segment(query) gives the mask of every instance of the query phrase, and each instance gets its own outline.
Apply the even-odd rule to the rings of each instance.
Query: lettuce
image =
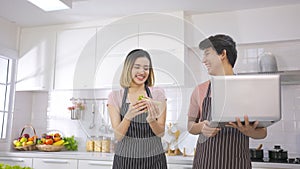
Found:
[[[0,169],[33,169],[30,167],[22,167],[18,165],[13,166],[6,164],[0,163]]]

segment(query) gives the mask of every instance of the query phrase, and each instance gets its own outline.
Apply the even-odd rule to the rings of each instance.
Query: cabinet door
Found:
[[[30,158],[26,158],[20,157],[21,158],[17,157],[19,158],[15,157],[0,157],[0,163],[11,165],[18,165],[22,167],[32,167],[32,161],[34,161]]]
[[[192,169],[192,165],[180,164],[168,164],[168,168],[173,169]]]
[[[65,30],[57,33],[57,51],[56,55],[55,76],[55,82],[54,89],[85,89],[92,88],[94,83],[95,63],[96,36],[96,28],[85,28],[83,29]]]
[[[77,169],[77,160],[65,159],[44,159],[34,158],[33,163],[33,168],[36,169],[69,169]]]
[[[105,88],[110,87],[113,85],[119,86],[119,79],[125,58],[130,51],[134,49],[138,48],[138,24],[133,24],[115,23],[98,29],[97,34],[97,53],[96,58],[97,67],[96,65],[95,86],[97,88]]]
[[[99,161],[83,160],[79,160],[78,167],[78,169],[111,169],[112,167],[112,163],[114,162],[110,161]]]
[[[16,91],[23,91],[38,90],[47,91],[52,88],[54,64],[55,53],[55,49],[56,33],[54,30],[50,30],[41,28],[30,28],[26,29],[22,29],[20,35],[20,44],[18,65],[17,78]]]
[[[149,51],[152,58],[154,69],[156,81],[156,85],[184,85],[184,24],[182,20],[174,17],[162,15],[158,21],[153,21],[146,23],[141,23],[139,26],[139,43],[140,47]]]

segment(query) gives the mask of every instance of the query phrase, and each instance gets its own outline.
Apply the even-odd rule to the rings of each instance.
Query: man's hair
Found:
[[[227,57],[232,67],[233,68],[235,64],[237,57],[236,43],[234,41],[230,36],[222,34],[217,34],[219,35],[211,36],[209,37],[200,42],[199,47],[202,50],[212,47],[219,55],[222,54],[223,50],[226,50]]]

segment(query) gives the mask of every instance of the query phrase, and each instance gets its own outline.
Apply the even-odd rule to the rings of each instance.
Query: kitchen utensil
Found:
[[[283,150],[280,146],[281,145],[275,145],[273,150],[269,150],[268,153],[270,161],[275,162],[287,162],[288,156],[288,152]]]
[[[89,127],[89,129],[91,129],[95,127],[95,106],[96,105],[92,104],[92,121]]]
[[[102,101],[102,118],[100,115],[101,120],[101,124],[99,129],[100,131],[100,133],[102,133],[106,134],[107,132],[107,128],[105,120],[104,121],[105,115],[104,116],[105,112],[105,101]]]
[[[250,151],[250,157],[252,161],[263,161],[264,155],[263,149],[262,148],[262,144],[261,144],[256,148],[251,148]]]

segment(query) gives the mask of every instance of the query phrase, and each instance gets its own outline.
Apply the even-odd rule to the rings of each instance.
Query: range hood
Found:
[[[280,78],[282,86],[283,85],[293,85],[300,84],[300,70],[278,70],[276,57],[271,53],[269,52],[264,52],[260,57],[259,64],[259,68],[258,72],[239,73],[237,74],[280,74]]]
[[[280,74],[281,84],[289,85],[289,84],[291,85],[296,84],[300,84],[300,70],[288,70],[286,71],[279,71],[278,73]]]
[[[282,86],[283,85],[297,85],[299,84],[300,86],[300,70],[285,70],[283,71],[267,72],[250,72],[244,73],[246,72],[241,73],[237,73],[238,75],[241,74],[240,75],[250,74],[254,75],[252,74],[280,74],[280,78]]]

